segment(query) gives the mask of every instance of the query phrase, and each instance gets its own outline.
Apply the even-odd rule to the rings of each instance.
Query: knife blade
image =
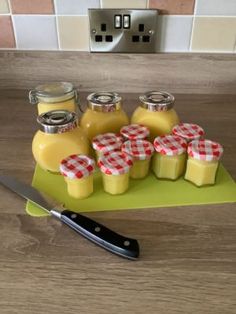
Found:
[[[0,175],[0,181],[3,185],[24,198],[32,202],[47,212],[52,216],[58,219],[77,232],[89,240],[93,242],[99,246],[119,256],[133,260],[137,259],[139,255],[139,245],[137,240],[125,237],[111,230],[105,226],[85,216],[67,209],[61,211],[51,206],[42,196],[38,190],[33,187],[22,182],[12,177],[4,175]]]

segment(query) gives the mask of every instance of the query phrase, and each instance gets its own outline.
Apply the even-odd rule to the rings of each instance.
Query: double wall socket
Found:
[[[90,35],[90,52],[122,52],[145,53],[151,53],[155,51],[157,36],[157,26],[158,10],[146,9],[145,10],[139,9],[89,9]]]

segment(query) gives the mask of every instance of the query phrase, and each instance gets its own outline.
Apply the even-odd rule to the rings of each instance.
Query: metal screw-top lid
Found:
[[[106,112],[110,112],[118,110],[121,108],[121,102],[122,98],[116,93],[112,92],[96,92],[98,93],[94,93],[90,94],[87,98],[88,102],[88,107],[93,110],[97,111]]]
[[[67,111],[68,110],[54,110],[42,114],[38,116],[37,121],[39,123],[40,127],[39,127],[42,132],[52,134],[60,133],[64,133],[69,131],[77,127],[77,117],[76,113]]]
[[[175,98],[174,97],[174,96],[167,92],[157,91],[149,91],[139,97],[141,104],[142,107],[151,111],[167,111],[171,109],[174,105]]]
[[[49,103],[61,102],[75,97],[76,101],[78,97],[76,90],[72,84],[68,82],[51,82],[53,83],[44,84],[37,86],[33,91],[32,89],[29,93],[29,99],[31,104],[36,104],[40,102]]]

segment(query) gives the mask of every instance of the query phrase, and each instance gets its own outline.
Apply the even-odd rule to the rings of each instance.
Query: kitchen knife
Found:
[[[109,251],[122,257],[134,260],[138,258],[139,254],[139,245],[137,240],[125,237],[119,234],[96,222],[89,218],[82,215],[66,209],[66,210],[59,211],[58,209],[52,208],[48,203],[42,196],[39,191],[31,186],[19,181],[12,177],[3,175],[0,175],[0,181],[3,185],[16,193],[26,199],[34,203],[54,217],[55,217],[70,227],[89,240]]]

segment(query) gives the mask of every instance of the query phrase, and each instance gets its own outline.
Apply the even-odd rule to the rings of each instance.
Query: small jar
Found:
[[[172,134],[179,136],[183,138],[188,142],[190,142],[193,140],[199,139],[203,137],[205,133],[203,129],[203,128],[196,124],[185,123],[181,123],[177,125],[172,129]]]
[[[70,82],[53,82],[53,83],[49,83],[37,86],[35,89],[29,92],[29,99],[31,104],[37,105],[38,109],[38,113],[39,115],[46,112],[54,110],[67,110],[71,112],[77,112],[78,96],[77,91]]]
[[[38,116],[37,120],[40,130],[35,135],[33,139],[32,148],[33,154],[36,161],[44,170],[55,172],[59,172],[60,162],[69,155],[76,154],[83,154],[87,155],[89,152],[89,143],[83,131],[77,126],[77,116],[75,113],[63,110],[55,110],[44,113]]]
[[[93,138],[92,143],[93,149],[94,149],[96,153],[97,159],[103,155],[112,151],[119,151],[121,150],[122,140],[121,136],[117,135],[113,133],[104,133],[106,134],[101,134]]]
[[[74,198],[78,199],[82,199],[86,198],[93,193],[93,174],[95,165],[94,160],[89,157],[85,155],[70,155],[70,156],[62,160],[60,166],[60,172],[64,177],[67,184],[67,190],[69,195]]]
[[[164,136],[157,137],[154,141],[154,148],[156,152],[154,153],[152,167],[153,171],[157,178],[175,180],[184,174],[186,161],[186,157],[187,143],[183,138],[173,135],[168,135]]]
[[[133,160],[133,165],[131,168],[130,173],[130,177],[134,179],[140,179],[146,177],[149,171],[150,162],[152,155],[154,151],[153,145],[149,142],[145,140],[141,140],[137,139],[139,140],[126,141],[122,146],[121,150],[131,156]]]
[[[122,194],[128,190],[129,184],[129,177],[130,169],[133,164],[132,158],[128,155],[122,152],[111,152],[99,158],[98,165],[102,173],[104,191],[108,193],[113,195]]]
[[[199,139],[201,140],[195,140],[191,142],[188,146],[188,155],[187,166],[185,175],[185,179],[193,183],[197,186],[211,185],[215,184],[217,169],[218,169],[219,161],[223,153],[223,147],[218,143],[208,140]]]
[[[99,92],[90,94],[87,98],[88,103],[87,108],[85,112],[82,116],[80,121],[80,125],[83,129],[90,140],[91,140],[97,135],[111,132],[114,133],[119,133],[120,129],[123,125],[128,125],[129,121],[127,114],[123,111],[121,103],[122,99],[117,93],[107,92]]]
[[[173,95],[166,92],[150,91],[139,97],[140,103],[139,107],[135,110],[133,114],[131,119],[131,123],[144,125],[149,129],[150,133],[150,138],[152,142],[155,137],[171,133],[174,126],[179,123],[179,119],[177,114],[175,110],[173,109],[175,100]]]
[[[142,125],[138,124],[130,124],[132,125],[128,125],[121,128],[120,133],[125,141],[128,140],[146,139],[149,137],[150,133],[148,128]]]

